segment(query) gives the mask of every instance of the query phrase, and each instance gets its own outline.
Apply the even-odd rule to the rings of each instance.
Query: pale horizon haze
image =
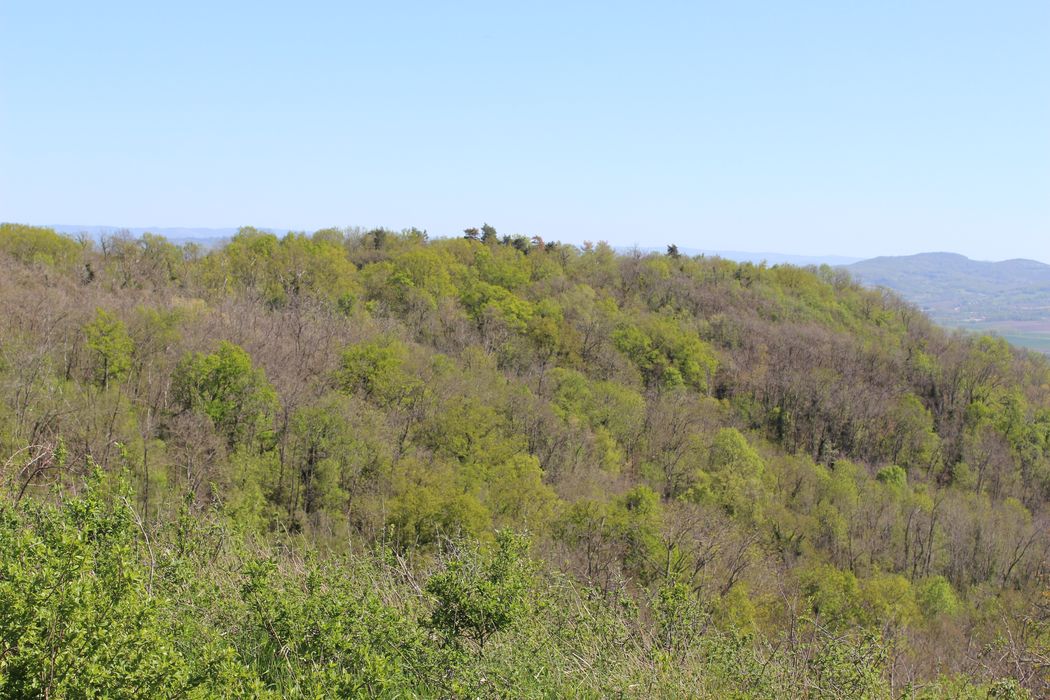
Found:
[[[1021,257],[1050,262],[1050,2],[1042,1],[948,2],[529,3],[185,2],[0,2],[0,221],[128,227],[229,227],[253,225],[299,230],[348,225],[422,228],[446,236],[488,221],[500,231],[574,242],[603,239],[617,246],[659,247],[672,242],[688,248],[867,257],[944,250],[987,261]]]

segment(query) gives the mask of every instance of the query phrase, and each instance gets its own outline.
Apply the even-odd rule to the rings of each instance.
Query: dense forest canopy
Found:
[[[431,240],[420,230],[327,230],[279,237],[245,227],[225,245],[208,250],[150,235],[74,240],[42,228],[2,224],[0,245],[0,693],[12,697],[166,696],[693,697],[1045,697],[1050,688],[1050,363],[993,337],[946,332],[894,295],[860,287],[840,270],[745,264],[678,254],[618,254],[603,243],[579,247],[499,233],[487,224],[458,238]]]

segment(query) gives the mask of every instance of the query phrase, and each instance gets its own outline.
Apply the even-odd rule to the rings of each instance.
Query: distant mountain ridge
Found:
[[[948,326],[997,331],[1013,342],[1046,351],[1050,349],[1050,265],[1030,259],[1014,259],[996,262],[976,261],[955,253],[936,252],[905,256],[883,256],[859,262],[843,267],[864,284],[889,288],[927,312],[935,321]]]
[[[1050,265],[1027,259],[1015,259],[997,262],[976,261],[955,253],[924,253],[910,256],[888,256],[875,258],[848,265],[846,269],[865,284],[893,289],[942,320],[969,321],[984,321],[1000,319],[1019,320],[1035,316],[1050,316]]]
[[[684,247],[679,247],[679,252],[683,255],[693,256],[704,255],[711,257],[718,257],[737,262],[750,262],[755,264],[766,263],[770,265],[787,264],[803,267],[813,265],[818,265],[844,266],[861,261],[861,258],[836,255],[810,255],[767,252],[759,252],[705,249]],[[642,252],[665,252],[666,247],[640,247],[636,249]],[[616,246],[616,251],[623,253],[629,253],[636,248]]]
[[[211,244],[231,238],[238,232],[238,227],[213,228],[203,227],[126,227],[95,225],[48,225],[47,227],[66,235],[87,234],[94,238],[115,233],[121,231],[126,231],[135,236],[140,236],[145,233],[150,233],[162,236],[175,243],[183,243],[190,242]],[[287,233],[288,229],[260,228],[262,230],[279,234]]]
[[[972,276],[972,282],[1012,287],[1024,287],[1034,283],[1043,284],[1050,281],[1050,266],[1035,260],[1019,258],[995,262],[973,260],[957,253],[943,252],[932,252],[906,256],[882,256],[853,263],[849,267],[852,272],[870,279],[874,282],[879,279],[895,281],[919,274],[956,283],[960,274]]]

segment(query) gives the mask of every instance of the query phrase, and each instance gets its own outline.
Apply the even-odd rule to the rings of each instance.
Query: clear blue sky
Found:
[[[986,259],[1022,256],[1050,261],[1050,1],[916,0],[633,3],[239,2],[65,2],[0,0],[0,220],[34,223],[225,227],[245,224],[300,229],[337,225],[417,226],[444,235],[487,220],[502,231],[576,242],[591,239],[630,244],[865,256],[947,249]]]

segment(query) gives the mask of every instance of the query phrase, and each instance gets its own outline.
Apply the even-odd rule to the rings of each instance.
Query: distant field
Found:
[[[1024,347],[1048,354],[1050,354],[1050,334],[1044,333],[1024,333],[1014,334],[1000,333],[1001,336],[1013,345]]]
[[[1009,326],[998,324],[962,324],[958,327],[967,330],[998,335],[1014,345],[1030,349],[1050,355],[1050,323],[1044,322],[1018,322]]]

